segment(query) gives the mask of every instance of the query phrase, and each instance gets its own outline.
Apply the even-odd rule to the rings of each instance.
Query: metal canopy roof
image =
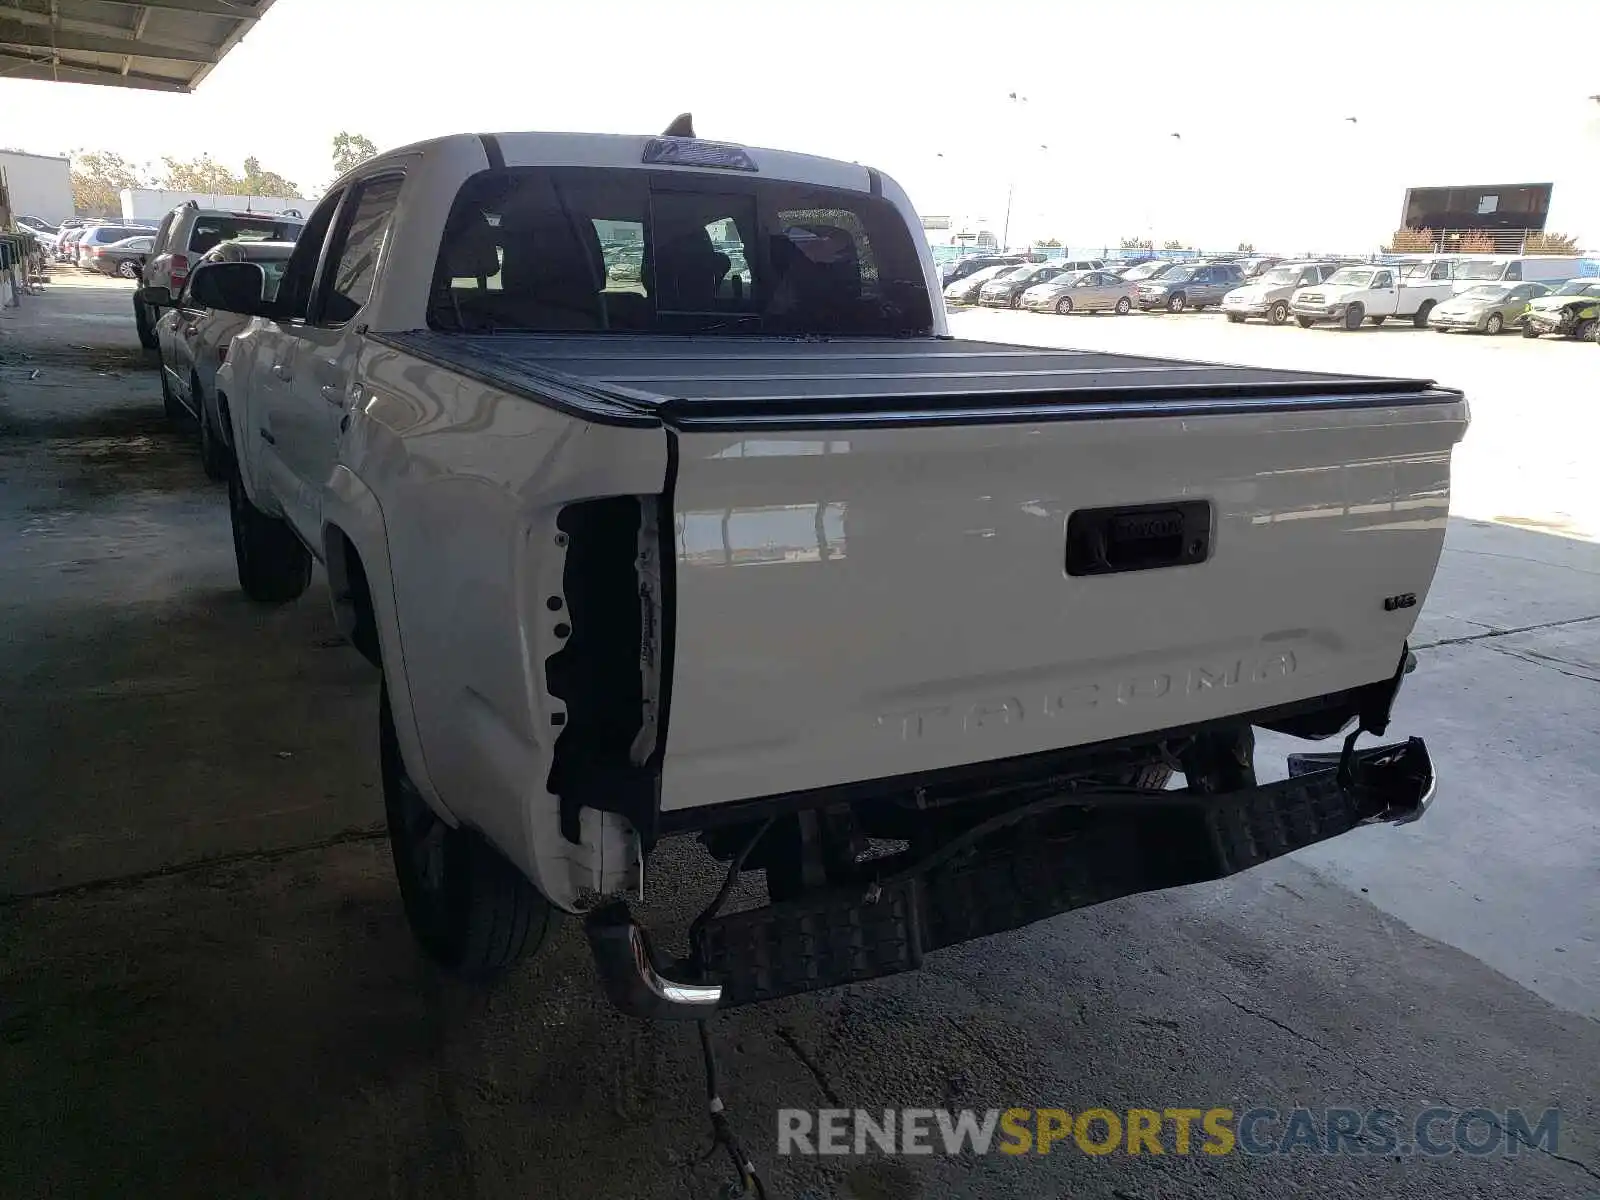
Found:
[[[274,0],[0,0],[0,78],[35,79],[178,92],[192,91],[270,7]]]

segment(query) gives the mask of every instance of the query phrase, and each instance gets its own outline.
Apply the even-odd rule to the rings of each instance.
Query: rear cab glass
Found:
[[[202,214],[197,216],[189,234],[188,251],[192,254],[204,254],[222,241],[232,240],[295,241],[303,223],[267,216],[257,217],[227,214],[210,215]]]
[[[934,317],[915,242],[894,205],[869,193],[723,173],[532,167],[483,171],[465,183],[452,208],[436,265],[428,310],[429,327],[445,331],[781,334],[894,336],[931,334]]]

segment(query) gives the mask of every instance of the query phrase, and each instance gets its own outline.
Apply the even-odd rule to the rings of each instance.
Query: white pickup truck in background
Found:
[[[270,303],[253,263],[203,266],[189,285],[198,302],[251,316],[217,375],[217,403],[232,425],[231,513],[241,586],[261,602],[292,601],[324,561],[342,628],[383,675],[379,726],[390,837],[407,916],[426,950],[466,975],[492,975],[539,941],[555,910],[583,913],[602,981],[624,1011],[678,1017],[913,968],[928,951],[1122,895],[1219,877],[1375,820],[1414,818],[1433,795],[1433,767],[1420,740],[1357,750],[1361,732],[1381,733],[1411,657],[1406,644],[1444,542],[1451,453],[1468,422],[1461,394],[1420,381],[1241,368],[951,340],[916,211],[894,181],[860,165],[678,137],[508,134],[450,136],[378,156],[338,181],[311,216]],[[692,928],[687,959],[664,962],[626,904],[662,837],[695,833],[730,870],[764,869],[770,905],[723,915],[719,894]],[[1252,763],[1257,726],[1315,739],[1346,733],[1342,752],[1291,758],[1289,779],[1259,784]]]
[[[1365,320],[1376,327],[1391,317],[1408,317],[1417,328],[1426,328],[1432,309],[1453,296],[1453,285],[1446,273],[1438,278],[1430,277],[1429,264],[1422,264],[1423,271],[1403,275],[1404,268],[1398,265],[1366,265],[1341,267],[1321,283],[1298,288],[1290,298],[1289,308],[1300,328],[1326,323],[1336,323],[1351,331],[1359,328]]]

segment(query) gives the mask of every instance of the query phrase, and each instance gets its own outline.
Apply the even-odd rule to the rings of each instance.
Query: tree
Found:
[[[1252,242],[1242,241],[1238,245],[1237,250],[1242,253],[1251,254],[1255,254],[1255,247]]]
[[[241,194],[252,196],[294,197],[299,194],[297,185],[275,172],[262,170],[258,159],[252,156],[244,159],[243,190]]]
[[[1147,250],[1153,249],[1153,243],[1150,239],[1135,237],[1124,237],[1120,239],[1120,249]]]
[[[1577,239],[1572,236],[1549,232],[1536,232],[1528,235],[1524,245],[1524,254],[1575,254],[1578,249]]]
[[[1182,240],[1174,239],[1169,239],[1164,243],[1163,248],[1167,250],[1178,250],[1187,248],[1185,244]]]
[[[1062,244],[1059,239],[1052,237],[1037,241],[1035,245],[1042,248],[1059,248]]]
[[[1435,235],[1431,229],[1417,229],[1404,228],[1395,230],[1389,242],[1384,248],[1387,252],[1402,253],[1430,253],[1434,251]]]
[[[162,159],[167,171],[160,185],[171,190],[224,195],[294,197],[299,194],[298,185],[276,172],[263,169],[258,159],[253,156],[245,158],[242,174],[215,160],[207,153],[195,159],[186,161],[168,157]]]
[[[226,166],[216,161],[207,153],[185,162],[166,155],[161,159],[167,170],[160,186],[175,191],[223,194],[241,194],[243,180]]]
[[[378,149],[371,140],[362,134],[355,134],[348,131],[340,131],[333,139],[332,154],[335,174],[341,176],[361,163],[375,156]]]
[[[121,213],[120,190],[145,186],[140,169],[113,151],[94,152],[75,152],[71,155],[70,174],[75,212],[88,216],[113,216]]]

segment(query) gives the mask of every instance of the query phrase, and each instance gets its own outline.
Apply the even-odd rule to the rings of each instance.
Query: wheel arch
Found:
[[[426,754],[416,720],[395,603],[386,529],[376,495],[347,465],[335,467],[324,496],[321,554],[328,574],[333,614],[340,631],[363,657],[381,670],[389,695],[396,735],[406,771],[429,804],[452,827],[460,822],[441,799],[427,769]]]

